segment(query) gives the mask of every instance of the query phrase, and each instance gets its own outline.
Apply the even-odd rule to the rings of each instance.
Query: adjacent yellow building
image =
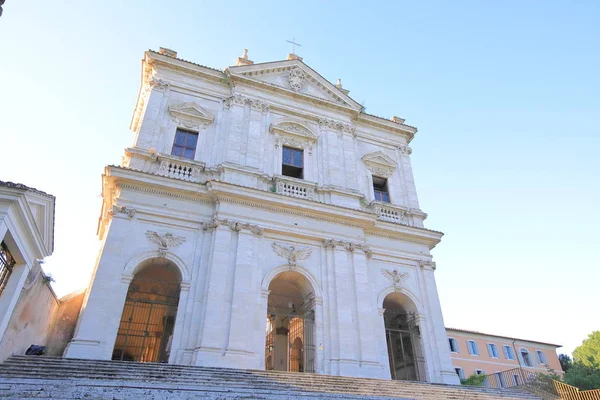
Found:
[[[452,362],[456,372],[462,380],[474,374],[483,374],[490,375],[517,368],[521,368],[534,372],[546,373],[552,370],[558,374],[562,374],[562,370],[555,350],[562,345],[489,334],[466,330],[451,328],[446,328]],[[506,382],[498,382],[498,385],[510,386],[518,384],[519,374],[508,374],[503,375],[502,380],[507,380]],[[517,382],[507,382],[509,380],[517,380]]]

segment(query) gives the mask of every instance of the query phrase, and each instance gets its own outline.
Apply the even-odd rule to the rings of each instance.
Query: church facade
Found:
[[[254,64],[246,54],[224,72],[177,58],[175,51],[161,48],[159,52],[147,51],[142,62],[142,83],[131,125],[135,137],[120,166],[106,166],[102,179],[103,206],[98,231],[102,246],[72,340],[65,351],[65,357],[160,362],[190,365],[277,370],[349,376],[459,383],[449,353],[430,250],[440,241],[442,233],[424,228],[425,213],[420,210],[411,168],[409,144],[418,130],[397,117],[386,119],[367,114],[339,83],[334,86],[292,53],[287,60]]]

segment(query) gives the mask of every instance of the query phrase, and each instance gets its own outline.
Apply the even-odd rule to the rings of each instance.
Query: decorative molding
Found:
[[[405,155],[411,155],[412,151],[411,147],[407,145],[402,144],[397,146],[398,150],[399,150],[400,154]]]
[[[264,231],[261,227],[247,223],[240,222],[226,219],[213,218],[211,221],[206,222],[202,222],[203,229],[206,231],[211,231],[221,226],[225,226],[232,230],[232,231],[239,232],[245,229],[249,231],[256,236],[262,236]]]
[[[251,109],[259,111],[263,113],[269,111],[270,107],[269,103],[258,99],[251,98],[237,94],[236,94],[229,97],[224,100],[224,109],[230,109],[232,104],[236,104],[242,106],[249,105]]]
[[[136,213],[136,209],[130,208],[123,206],[119,206],[113,205],[111,209],[107,212],[110,216],[114,216],[118,214],[126,214],[129,219],[133,218]]]
[[[323,239],[323,247],[328,248],[335,249],[338,245],[348,251],[353,252],[356,250],[362,250],[365,254],[367,258],[371,258],[373,253],[371,249],[367,244],[361,243],[356,243],[352,242],[333,239]]]
[[[171,233],[166,233],[163,235],[158,234],[157,232],[148,230],[146,234],[147,239],[152,243],[159,245],[158,252],[161,257],[165,257],[166,254],[169,248],[173,248],[179,246],[186,241],[186,238],[182,236],[175,236]]]
[[[306,87],[307,79],[307,74],[300,68],[296,66],[289,71],[288,78],[288,83],[291,89],[296,92],[300,92]]]
[[[204,127],[210,124],[214,121],[215,117],[195,102],[187,102],[169,106],[168,110],[172,120],[178,125],[187,128],[199,130]]]
[[[356,131],[355,127],[353,125],[339,121],[331,119],[323,118],[319,118],[318,121],[319,125],[323,128],[327,128],[338,131],[343,132],[352,133],[350,134],[355,135]]]
[[[291,246],[287,247],[273,241],[272,246],[275,253],[279,256],[283,258],[287,259],[289,267],[293,267],[297,266],[297,262],[308,259],[312,253],[312,248],[296,249],[296,246]]]
[[[430,269],[434,271],[435,271],[437,267],[435,262],[428,260],[419,260],[418,263],[420,268],[423,269]]]
[[[386,269],[382,269],[381,271],[383,276],[390,280],[392,282],[394,289],[397,293],[401,291],[401,283],[405,281],[409,278],[409,274],[405,272],[406,273],[400,273],[396,268],[392,271]]]
[[[362,161],[372,174],[383,177],[388,178],[393,174],[397,167],[397,163],[390,157],[381,151],[378,151],[366,154],[362,157]]]
[[[215,202],[212,200],[199,197],[192,196],[188,196],[173,192],[165,190],[159,190],[151,188],[141,187],[129,184],[119,184],[118,187],[125,189],[135,190],[137,191],[149,193],[156,195],[171,197],[182,199],[209,204],[213,204]]]
[[[153,76],[151,76],[147,79],[146,84],[150,89],[159,88],[157,89],[163,90],[169,87],[171,84],[170,82],[160,79],[156,78],[153,74]]]
[[[309,150],[308,151],[311,156],[313,144],[319,137],[309,128],[305,125],[303,123],[289,120],[284,120],[270,125],[269,131],[275,135],[275,147],[278,148],[281,144]]]

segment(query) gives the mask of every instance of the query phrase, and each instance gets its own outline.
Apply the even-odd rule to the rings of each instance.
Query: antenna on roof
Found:
[[[301,47],[302,45],[295,42],[296,39],[294,38],[293,37],[291,41],[289,40],[287,40],[285,41],[293,45],[292,55],[293,54],[295,54],[295,48],[296,46]]]

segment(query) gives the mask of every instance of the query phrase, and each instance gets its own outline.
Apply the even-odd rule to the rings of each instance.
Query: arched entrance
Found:
[[[112,360],[119,360],[145,362],[167,362],[168,360],[179,299],[181,278],[178,268],[170,261],[163,258],[154,258],[144,262],[139,268],[129,286],[117,336],[112,356]]]
[[[406,296],[398,292],[394,292],[387,295],[384,300],[383,307],[385,309],[384,318],[391,376],[392,379],[399,380],[425,381],[425,361],[422,350],[420,330],[416,318],[416,310],[412,301]]]
[[[311,283],[301,274],[294,271],[286,271],[277,275],[270,283],[267,310],[266,327],[265,366],[266,370],[274,370],[294,372],[315,372],[315,348],[314,344],[315,328],[315,296]]]

